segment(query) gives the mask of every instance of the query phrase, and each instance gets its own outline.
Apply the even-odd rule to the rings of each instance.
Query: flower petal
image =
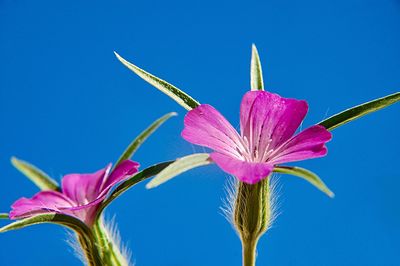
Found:
[[[85,205],[97,199],[100,193],[100,189],[111,168],[111,163],[107,167],[96,172],[91,174],[70,174],[63,177],[62,184],[62,190],[63,194],[64,194],[75,202],[77,206]]]
[[[232,126],[216,109],[211,106],[206,104],[203,104],[198,107],[188,112],[184,119],[184,129],[181,134],[184,139],[191,143],[207,147],[219,152],[239,159],[243,157],[242,155],[245,151],[242,141],[238,133]]]
[[[322,126],[314,125],[301,132],[287,141],[280,147],[274,153],[269,161],[274,164],[297,161],[325,156],[327,153],[327,149],[325,143],[332,139],[332,134]]]
[[[224,171],[231,174],[237,178],[241,181],[250,184],[254,184],[258,182],[263,179],[267,178],[273,169],[273,165],[266,163],[258,163],[242,161],[232,157],[216,152],[210,154],[210,158]]]
[[[138,172],[139,165],[140,164],[131,160],[125,160],[116,166],[116,167],[111,173],[104,181],[102,185],[100,190],[100,194],[106,194],[111,187],[117,183],[134,174]]]
[[[42,213],[55,212],[64,213],[62,209],[71,207],[73,206],[73,202],[60,192],[54,191],[41,191],[35,195],[30,199],[26,198],[22,198],[16,201],[11,207],[10,218],[15,219],[23,218]],[[65,214],[71,214],[70,212]]]
[[[241,128],[242,136],[246,138],[249,143],[251,153],[255,161],[265,161],[267,153],[292,137],[304,118],[308,109],[306,101],[287,98],[284,98],[278,95],[264,91],[251,91],[246,93],[242,100],[241,111]]]

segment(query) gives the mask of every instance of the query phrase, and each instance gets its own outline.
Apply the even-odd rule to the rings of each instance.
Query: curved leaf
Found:
[[[9,219],[9,214],[7,213],[0,213],[0,219]]]
[[[163,183],[164,183],[178,175],[191,169],[201,166],[207,165],[211,163],[211,159],[209,158],[209,154],[205,153],[199,153],[183,157],[178,159],[163,170],[146,185],[148,189],[156,187]]]
[[[250,72],[251,80],[251,90],[254,91],[260,90],[264,90],[264,85],[263,80],[262,69],[260,60],[258,52],[256,47],[254,43],[252,46],[251,66],[251,74]]]
[[[400,100],[400,92],[398,92],[393,94],[359,105],[352,108],[346,110],[330,117],[317,124],[324,126],[327,130],[332,130],[344,124],[361,117],[368,114],[379,110],[397,102]]]
[[[179,89],[173,85],[153,75],[138,67],[122,58],[118,53],[114,52],[119,61],[120,61],[128,68],[150,84],[158,89],[170,97],[186,109],[190,110],[197,107],[200,103],[184,92]]]
[[[90,235],[91,233],[90,229],[83,222],[78,219],[71,216],[66,215],[62,214],[48,213],[50,214],[42,214],[19,220],[9,224],[1,228],[0,229],[0,233],[3,233],[12,230],[20,229],[29,226],[37,224],[46,223],[52,223],[62,225],[74,230],[74,231],[78,231]]]
[[[93,234],[90,228],[84,223],[78,219],[71,216],[66,215],[62,214],[48,213],[50,214],[42,214],[19,220],[0,228],[0,233],[23,228],[29,226],[37,224],[47,223],[51,223],[61,225],[66,227],[75,231],[78,239],[89,265],[103,265],[100,257],[98,248],[95,243],[95,239]]]
[[[132,157],[132,156],[144,141],[167,120],[172,117],[177,115],[174,111],[163,116],[154,122],[139,135],[133,140],[123,153],[115,164],[115,167],[123,161],[128,159]]]
[[[109,196],[101,205],[98,211],[99,215],[105,207],[106,207],[114,200],[131,187],[140,182],[155,175],[156,175],[164,169],[169,165],[175,161],[168,161],[151,166],[143,170],[121,183],[113,190]]]
[[[17,159],[16,157],[12,157],[11,162],[16,169],[17,169],[27,177],[37,186],[42,190],[59,190],[59,186],[58,183],[41,170],[36,167],[33,165],[25,161]]]
[[[298,167],[282,166],[275,166],[274,171],[275,172],[279,173],[288,174],[300,177],[306,180],[316,187],[317,188],[326,194],[330,197],[334,197],[334,194],[325,184],[317,175],[303,168]]]

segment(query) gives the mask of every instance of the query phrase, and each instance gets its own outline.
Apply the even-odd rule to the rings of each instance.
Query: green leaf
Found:
[[[33,165],[25,161],[17,159],[16,157],[12,157],[11,162],[16,169],[17,169],[27,177],[37,186],[42,190],[59,190],[59,186],[58,183],[41,170],[36,167]]]
[[[28,226],[45,223],[49,223],[61,225],[73,230],[74,230],[77,235],[77,237],[88,262],[88,265],[103,265],[100,257],[98,248],[95,243],[95,238],[90,228],[84,223],[80,220],[71,216],[62,214],[49,213],[47,214],[41,214],[37,215],[27,218],[16,221],[5,226],[0,229],[0,233],[23,228]]]
[[[379,110],[397,102],[400,100],[400,92],[396,92],[396,93],[374,100],[354,107],[346,110],[330,117],[320,122],[319,125],[325,126],[324,127],[329,130],[332,130],[344,124],[361,117],[368,114]]]
[[[117,58],[128,68],[150,84],[158,89],[170,97],[183,107],[188,110],[195,108],[200,105],[200,103],[184,92],[179,89],[173,85],[153,75],[138,67],[122,58],[118,53],[114,52]]]
[[[175,161],[166,161],[168,162],[163,162],[149,167],[141,171],[118,185],[112,192],[106,200],[102,203],[98,211],[99,215],[105,207],[106,207],[114,200],[130,188],[140,182],[155,175],[156,175],[164,169],[169,165]]]
[[[116,166],[122,162],[123,161],[131,158],[132,156],[144,141],[167,120],[172,117],[177,115],[174,111],[163,116],[154,122],[146,129],[139,135],[133,140],[123,153],[118,160],[115,165]]]
[[[37,224],[48,223],[52,223],[62,225],[74,230],[81,232],[85,234],[90,234],[90,229],[83,222],[78,219],[71,216],[66,215],[62,214],[49,213],[47,214],[41,214],[30,217],[24,219],[18,220],[5,226],[0,229],[0,233],[3,233],[12,230],[20,229],[29,226]]]
[[[254,43],[252,46],[251,66],[251,74],[250,72],[251,80],[251,90],[254,91],[260,90],[264,90],[264,85],[263,80],[262,69],[260,60],[258,52],[256,47]]]
[[[9,214],[7,213],[0,213],[0,219],[9,219]]]
[[[279,173],[288,174],[300,177],[306,180],[320,190],[325,193],[330,197],[334,197],[334,194],[324,183],[317,175],[303,168],[298,167],[282,166],[275,166],[274,171],[275,172]]]
[[[156,187],[163,183],[164,183],[178,175],[182,173],[197,167],[207,165],[211,163],[209,156],[209,154],[205,153],[199,153],[183,157],[178,159],[163,170],[146,185],[148,189]]]

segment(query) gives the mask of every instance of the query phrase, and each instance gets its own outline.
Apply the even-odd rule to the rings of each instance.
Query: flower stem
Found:
[[[257,241],[251,240],[246,240],[242,241],[242,250],[243,262],[243,266],[255,266],[256,258],[256,251]]]
[[[77,237],[81,247],[86,259],[89,266],[102,266],[103,264],[99,254],[99,252],[94,242],[89,239],[85,236],[77,233]]]
[[[101,251],[101,256],[103,261],[106,265],[115,266],[124,266],[128,264],[126,260],[121,253],[121,252],[107,229],[104,225],[103,219],[101,216],[93,226],[93,230],[95,235],[96,241],[98,246]]]

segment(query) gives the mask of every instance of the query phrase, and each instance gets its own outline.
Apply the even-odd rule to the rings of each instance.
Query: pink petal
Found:
[[[111,168],[111,163],[107,167],[96,172],[91,174],[70,174],[63,177],[62,184],[62,190],[64,194],[75,202],[77,206],[85,205],[97,199],[100,193],[100,189]]]
[[[10,213],[10,219],[16,219],[28,217],[33,215],[51,212],[63,213],[62,209],[72,207],[74,203],[64,195],[62,193],[55,191],[42,191],[33,196],[31,199],[26,198],[22,198],[18,200],[11,206],[12,210]],[[67,213],[70,214],[70,212]]]
[[[331,133],[322,126],[318,125],[314,125],[301,132],[287,141],[280,147],[275,151],[270,160],[271,163],[275,164],[298,161],[308,159],[321,157],[327,155],[327,149],[325,143],[329,141],[332,137]]]
[[[216,109],[211,106],[206,104],[203,104],[198,107],[188,112],[184,120],[184,129],[182,132],[182,137],[186,140],[192,143],[210,148],[221,153],[236,157],[237,158],[241,158],[245,149],[243,146],[242,141],[238,133],[232,126]]]
[[[305,101],[281,97],[279,95],[263,91],[251,91],[246,93],[242,100],[241,109],[241,128],[242,136],[246,138],[249,143],[250,150],[256,161],[265,161],[264,155],[270,150],[275,148],[292,137],[304,118],[309,107]]]
[[[139,165],[140,164],[131,160],[125,160],[120,163],[111,173],[107,178],[101,187],[100,195],[101,194],[107,194],[111,187],[117,183],[129,177],[138,172]]]
[[[266,163],[259,163],[242,161],[232,157],[216,152],[210,154],[210,158],[224,171],[234,176],[243,182],[250,184],[254,184],[258,182],[263,179],[267,178],[273,169],[273,165]]]

